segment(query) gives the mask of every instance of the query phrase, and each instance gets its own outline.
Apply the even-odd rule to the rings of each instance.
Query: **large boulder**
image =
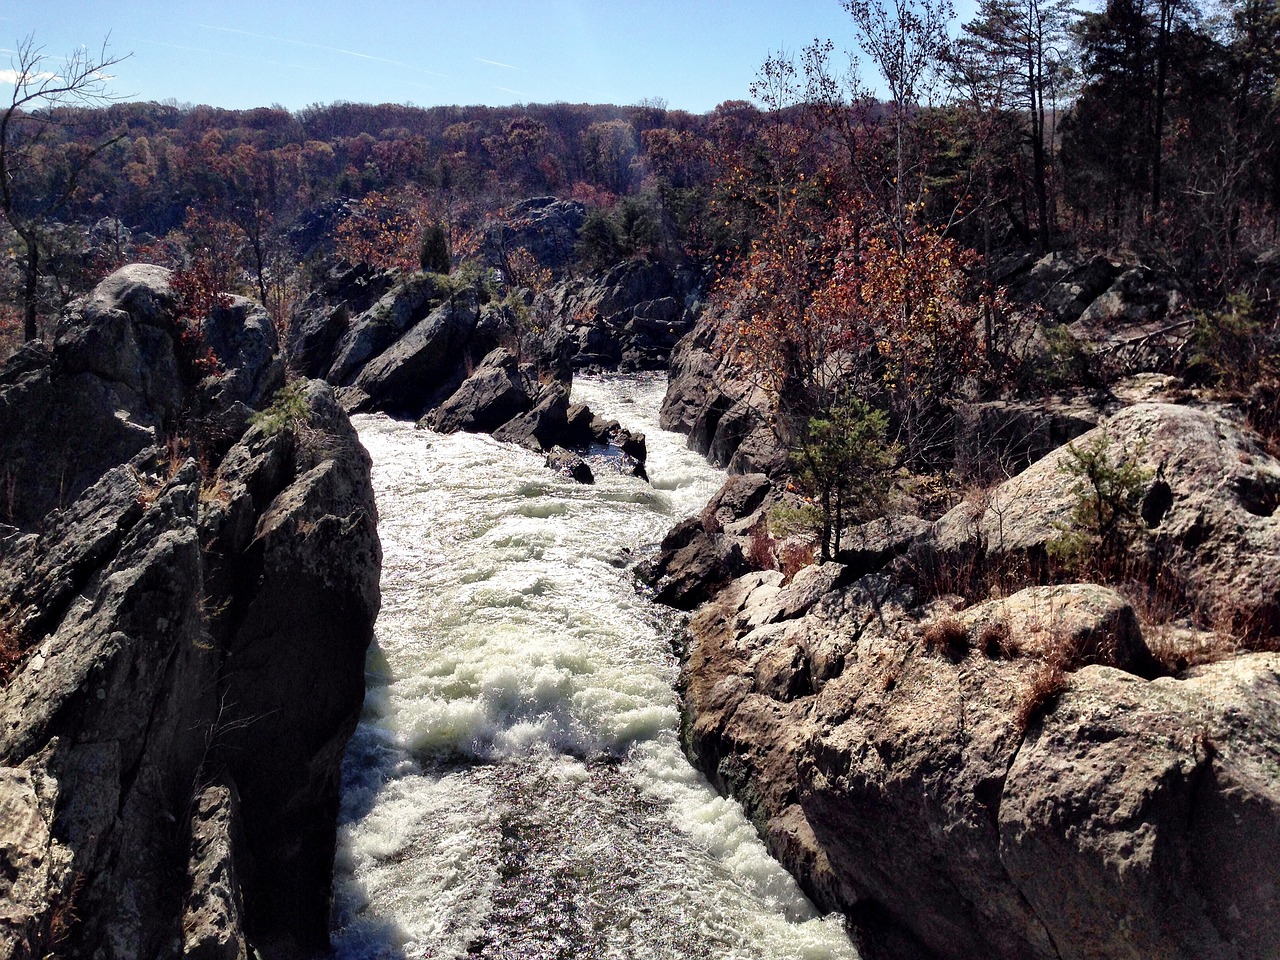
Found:
[[[516,203],[503,212],[502,216],[486,224],[483,235],[481,253],[492,266],[501,267],[514,249],[523,248],[542,266],[558,273],[574,259],[578,233],[585,219],[586,210],[583,202],[549,197],[531,198]]]
[[[364,365],[350,387],[343,388],[340,397],[348,412],[379,410],[416,419],[450,395],[465,380],[468,363],[475,364],[493,345],[474,343],[481,306],[472,294],[446,299],[386,349]]]
[[[784,586],[778,573],[752,573],[734,582],[692,617],[685,675],[688,747],[714,785],[739,797],[768,844],[820,905],[846,913],[866,957],[1114,958],[1263,957],[1274,941],[1279,894],[1273,881],[1280,806],[1275,780],[1280,709],[1280,654],[1255,654],[1195,669],[1180,679],[1146,680],[1128,670],[1147,658],[1133,611],[1113,593],[1088,585],[1040,588],[958,612],[946,602],[919,603],[912,591],[885,575],[867,576],[848,586],[819,569]]]
[[[395,285],[365,311],[351,319],[335,345],[331,362],[320,374],[338,387],[348,385],[356,379],[369,361],[391,346],[411,328],[422,320],[440,301],[440,292],[435,275],[423,275],[408,278]]]
[[[326,949],[340,758],[363,701],[363,663],[378,605],[379,551],[368,458],[326,384],[299,386],[306,425],[263,419],[201,463],[154,439],[222,391],[232,407],[263,399],[278,366],[262,311],[239,301],[211,321],[212,349],[229,367],[223,380],[193,384],[182,378],[166,271],[126,267],[69,311],[53,351],[31,348],[0,371],[0,414],[11,417],[5,448],[18,475],[57,485],[38,404],[85,404],[84,432],[113,420],[135,426],[137,443],[111,445],[82,432],[84,486],[63,485],[64,508],[36,517],[39,496],[23,495],[24,525],[0,542],[0,630],[19,655],[0,684],[0,855],[17,873],[5,873],[0,956],[43,956],[51,950],[109,958],[168,955],[183,936],[190,955],[239,957],[253,947],[283,956]]]
[[[1141,403],[1125,409],[1074,441],[1082,450],[1102,441],[1113,458],[1137,462],[1149,477],[1141,510],[1145,528],[1135,533],[1130,552],[1135,560],[1158,565],[1166,582],[1191,599],[1206,618],[1256,634],[1276,633],[1280,618],[1280,463],[1236,424],[1215,412],[1162,403]],[[1072,453],[1064,446],[1001,485],[979,504],[960,504],[936,523],[936,548],[950,558],[979,547],[991,555],[1042,555],[1068,528],[1080,496],[1075,478],[1066,470]]]
[[[462,431],[475,432],[491,432],[529,409],[531,401],[524,387],[516,357],[506,349],[499,347],[488,354],[472,374],[441,404],[423,418],[422,424],[443,433]]]

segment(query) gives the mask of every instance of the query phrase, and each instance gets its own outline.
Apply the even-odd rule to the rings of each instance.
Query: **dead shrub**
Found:
[[[1034,669],[1027,685],[1015,706],[1013,719],[1018,730],[1023,734],[1037,721],[1047,713],[1058,697],[1068,686],[1067,675],[1058,663],[1050,661],[1038,664]]]
[[[1015,659],[1021,652],[1020,645],[1012,636],[1008,623],[1004,620],[996,620],[984,624],[979,632],[977,645],[989,659]]]
[[[23,655],[24,649],[17,631],[6,621],[0,621],[0,688],[5,686]]]
[[[815,563],[814,545],[792,541],[783,544],[779,552],[779,563],[780,569],[784,576],[784,581],[788,582],[801,570]]]
[[[955,617],[946,617],[930,624],[925,630],[922,638],[926,651],[946,656],[954,660],[960,660],[968,653],[970,646],[968,631]]]
[[[767,524],[763,517],[750,529],[746,554],[746,560],[752,569],[765,571],[776,569],[775,548],[775,542],[769,533]]]

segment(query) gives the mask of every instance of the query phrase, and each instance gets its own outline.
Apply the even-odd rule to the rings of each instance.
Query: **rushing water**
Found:
[[[577,382],[574,398],[648,436],[651,485],[597,465],[595,486],[582,486],[545,470],[537,456],[478,434],[439,435],[375,415],[355,418],[362,439],[372,456],[384,555],[382,611],[369,664],[365,716],[347,752],[338,863],[335,943],[342,958],[405,957],[580,958],[854,958],[838,918],[821,918],[763,847],[737,805],[716,796],[679,750],[672,616],[636,592],[629,566],[636,550],[659,539],[674,521],[699,510],[720,483],[718,474],[655,423],[664,384],[660,379],[612,378]]]

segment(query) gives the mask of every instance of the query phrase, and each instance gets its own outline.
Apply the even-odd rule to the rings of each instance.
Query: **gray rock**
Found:
[[[422,419],[423,424],[443,433],[462,431],[475,432],[490,432],[529,409],[531,401],[523,385],[516,357],[503,347],[489,353],[475,370],[449,398]]]
[[[504,442],[515,443],[535,452],[545,452],[557,445],[571,445],[568,413],[570,408],[568,391],[560,383],[553,383],[544,388],[531,409],[514,417],[493,431],[494,438]]]
[[[366,364],[355,379],[349,394],[344,394],[344,403],[349,411],[373,409],[417,417],[450,395],[465,378],[467,359],[477,360],[488,352],[488,347],[478,350],[479,356],[471,355],[480,346],[472,342],[479,315],[479,304],[469,297],[442,303],[392,345]],[[345,398],[349,397],[358,398],[354,407]]]
[[[351,321],[334,348],[334,356],[324,375],[325,379],[339,387],[353,383],[368,362],[390,347],[415,325],[421,322],[438,302],[441,294],[436,277],[432,274],[407,278],[389,290],[374,304]]]
[[[187,871],[188,886],[181,925],[183,938],[182,953],[189,960],[247,960],[248,950],[244,935],[243,905],[236,864],[242,853],[243,840],[239,836],[239,798],[233,783],[217,782],[202,789],[194,799],[190,828],[190,853]]]

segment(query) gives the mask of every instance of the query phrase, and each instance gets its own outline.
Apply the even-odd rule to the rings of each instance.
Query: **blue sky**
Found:
[[[191,2],[187,0],[0,0],[0,75],[18,41],[31,34],[55,61],[83,43],[96,50],[109,34],[111,54],[133,54],[114,70],[113,90],[127,99],[180,101],[238,108],[280,104],[294,111],[310,104],[336,101],[494,105],[556,101],[631,104],[645,97],[666,99],[671,107],[703,113],[726,99],[747,99],[749,85],[765,55],[780,48],[797,53],[816,37],[832,38],[840,51],[854,46],[849,21],[837,0],[368,0],[359,4],[350,0]]]

